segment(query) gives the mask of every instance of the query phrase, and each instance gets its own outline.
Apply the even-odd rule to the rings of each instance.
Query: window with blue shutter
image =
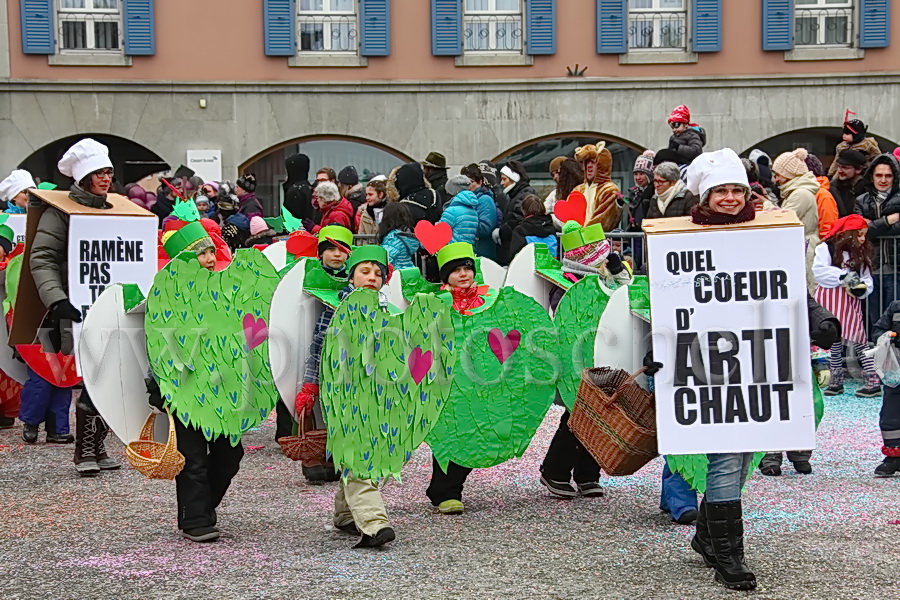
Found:
[[[859,48],[881,48],[888,47],[890,43],[890,0],[860,0],[860,7],[859,11],[860,19]]]
[[[551,55],[556,53],[556,0],[526,0],[527,37],[526,35],[527,55]]]
[[[708,52],[719,52],[722,48],[721,34],[722,26],[722,0],[694,0],[692,10],[692,50],[697,53]]]
[[[431,0],[432,20],[432,54],[436,56],[460,56],[462,52],[462,0]]]
[[[762,45],[764,51],[785,51],[793,49],[794,15],[794,0],[762,0]]]
[[[154,0],[122,0],[124,40],[124,50],[126,55],[137,56],[147,56],[155,54],[155,33],[154,10]]]
[[[40,54],[47,55],[55,53],[53,6],[53,0],[20,0],[20,16],[22,39],[22,53],[27,54]]]
[[[597,53],[602,54],[622,54],[627,52],[626,26],[627,22],[627,0],[597,0]]]
[[[295,11],[295,0],[263,0],[264,42],[265,56],[292,56],[296,55],[295,32],[297,19]]]
[[[390,0],[360,0],[360,23],[361,37],[360,56],[390,56]]]

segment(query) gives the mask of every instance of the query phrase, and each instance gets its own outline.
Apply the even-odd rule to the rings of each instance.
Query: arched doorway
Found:
[[[161,157],[151,150],[131,140],[114,135],[99,133],[84,133],[70,136],[56,140],[35,151],[19,164],[18,168],[24,169],[42,181],[50,181],[62,187],[68,188],[72,182],[58,171],[57,164],[65,152],[80,139],[92,138],[108,147],[115,171],[117,183],[121,186],[137,181],[151,174],[168,171],[170,167]]]
[[[632,171],[635,160],[644,149],[628,141],[599,133],[583,132],[573,132],[556,134],[528,141],[505,152],[496,158],[494,162],[499,163],[514,159],[523,162],[531,180],[531,184],[543,198],[556,186],[549,172],[549,165],[553,158],[560,156],[574,157],[575,149],[586,144],[594,144],[603,140],[613,156],[612,179],[622,191],[633,185]]]
[[[398,151],[369,140],[340,136],[321,135],[302,138],[288,142],[267,150],[253,157],[240,166],[239,171],[243,173],[254,173],[257,178],[257,196],[261,201],[267,215],[276,215],[280,214],[284,191],[281,185],[286,181],[285,160],[288,156],[299,152],[307,155],[310,159],[310,170],[308,178],[314,181],[316,170],[327,166],[338,172],[345,166],[352,165],[357,169],[361,182],[367,181],[376,174],[389,174],[392,169],[413,159]]]
[[[777,135],[762,141],[746,149],[740,156],[747,157],[752,150],[758,148],[770,156],[773,160],[781,153],[788,152],[800,147],[806,148],[810,153],[816,155],[827,169],[833,160],[836,145],[841,141],[842,129],[834,127],[815,127],[795,130]],[[886,138],[869,132],[867,135],[875,138],[883,152],[891,152],[899,145]]]

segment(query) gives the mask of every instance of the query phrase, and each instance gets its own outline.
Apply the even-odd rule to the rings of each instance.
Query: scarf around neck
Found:
[[[82,188],[77,183],[72,185],[68,196],[74,201],[84,206],[100,209],[113,207],[107,203],[106,196],[98,196]]]
[[[744,206],[738,214],[732,215],[714,212],[711,210],[708,204],[699,204],[694,206],[691,211],[691,219],[693,223],[703,225],[714,225],[731,224],[747,222],[755,219],[756,210],[752,202],[746,202]]]
[[[684,189],[685,185],[681,180],[678,180],[667,190],[657,196],[657,205],[659,210],[662,215],[665,215],[666,210],[673,199]]]

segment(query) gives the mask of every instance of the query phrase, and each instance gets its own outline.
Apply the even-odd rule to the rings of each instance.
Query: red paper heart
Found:
[[[286,251],[297,258],[306,257],[312,258],[317,257],[317,251],[318,241],[317,237],[304,232],[293,234],[288,238],[286,244]]]
[[[436,224],[423,220],[417,223],[415,227],[415,236],[429,254],[435,254],[442,248],[449,243],[452,238],[452,230],[449,224],[445,222],[440,222]]]
[[[27,345],[17,345],[16,348],[25,363],[42,378],[57,387],[69,388],[81,382],[82,378],[77,375],[74,356],[61,353],[55,353],[45,352],[40,344],[29,344]]]
[[[581,192],[573,191],[566,200],[556,202],[554,206],[554,214],[563,223],[570,220],[576,221],[583,226],[586,220],[587,204],[587,199]]]
[[[514,329],[510,331],[504,336],[499,328],[492,328],[488,334],[488,339],[489,347],[502,365],[514,352],[520,343],[521,335],[519,331]]]

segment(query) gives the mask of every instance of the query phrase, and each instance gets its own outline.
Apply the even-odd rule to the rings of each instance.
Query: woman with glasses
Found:
[[[652,181],[655,193],[650,200],[645,218],[649,219],[656,218],[684,216],[688,216],[693,206],[697,204],[698,200],[688,189],[680,177],[681,173],[678,165],[672,162],[663,162],[654,169]]]

